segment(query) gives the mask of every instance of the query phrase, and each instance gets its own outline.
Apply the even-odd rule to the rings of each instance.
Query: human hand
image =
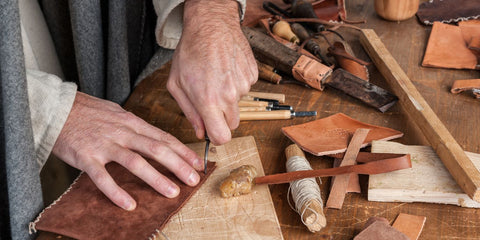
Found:
[[[54,154],[70,165],[86,172],[98,188],[111,200],[117,205],[127,210],[133,210],[136,206],[135,200],[124,190],[117,185],[106,170],[105,165],[110,162],[117,162],[144,181],[157,191],[166,197],[173,198],[179,194],[179,187],[152,167],[143,157],[149,158],[159,162],[172,172],[182,181],[191,186],[197,185],[200,178],[196,170],[203,170],[203,162],[194,151],[185,146],[173,136],[149,124],[131,113],[124,110],[117,104],[77,92],[74,104],[65,124],[52,150]]]
[[[240,26],[238,10],[238,3],[234,0],[186,0],[184,7],[184,24],[182,36],[174,55],[167,85],[168,90],[175,99],[192,125],[199,139],[203,138],[206,129],[210,139],[214,144],[221,145],[231,140],[231,131],[239,126],[239,117],[238,102],[240,97],[248,93],[250,86],[256,82],[258,75],[256,62],[248,42],[243,33]]]

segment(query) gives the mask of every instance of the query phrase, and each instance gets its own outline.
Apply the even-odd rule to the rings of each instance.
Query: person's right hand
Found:
[[[127,210],[133,210],[136,206],[135,200],[124,190],[118,186],[106,170],[105,165],[110,162],[117,162],[144,181],[161,194],[170,198],[176,197],[179,193],[179,187],[152,167],[143,157],[147,157],[160,163],[172,172],[181,180],[191,186],[197,185],[200,178],[196,170],[204,170],[203,162],[196,153],[171,135],[149,124],[131,113],[124,110],[117,104],[78,92],[76,96],[74,104],[65,124],[52,150],[55,155],[70,165],[86,172],[99,189],[111,200],[117,205]]]

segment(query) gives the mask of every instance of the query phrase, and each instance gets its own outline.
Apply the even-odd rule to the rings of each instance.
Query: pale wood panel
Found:
[[[211,146],[208,159],[217,163],[217,168],[202,186],[180,211],[170,220],[163,230],[164,234],[170,239],[268,239],[283,239],[279,223],[275,211],[269,189],[267,185],[258,185],[254,187],[252,193],[232,198],[222,198],[219,189],[220,183],[229,175],[230,171],[242,165],[249,164],[255,167],[259,176],[265,175],[263,169],[256,146],[254,137],[246,137],[236,138],[225,145],[219,146]],[[205,143],[198,143],[187,145],[203,157]]]

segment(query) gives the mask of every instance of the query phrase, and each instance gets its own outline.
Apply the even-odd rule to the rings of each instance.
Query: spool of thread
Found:
[[[290,202],[290,198],[288,198],[290,206],[298,213],[299,213],[303,224],[307,227],[309,231],[314,232],[320,231],[324,227],[326,226],[326,219],[323,210],[323,202],[321,198],[321,194],[320,189],[315,179],[316,178],[308,178],[290,182],[289,193],[290,191],[295,207]],[[303,152],[296,144],[292,144],[285,149],[285,152],[287,159],[286,167],[288,172],[304,170],[313,170],[306,159]]]
[[[276,35],[280,37],[296,44],[300,43],[299,42],[299,39],[292,30],[288,22],[281,20],[275,23],[272,28],[272,32]]]

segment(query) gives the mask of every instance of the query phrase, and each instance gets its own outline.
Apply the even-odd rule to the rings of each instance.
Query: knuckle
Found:
[[[148,148],[152,155],[155,156],[162,156],[166,154],[167,152],[167,148],[163,145],[155,141],[153,141],[149,144]]]
[[[143,160],[144,159],[137,154],[132,152],[128,154],[127,155],[123,161],[123,165],[128,169],[133,172],[138,172],[142,170],[145,166],[145,165]]]

